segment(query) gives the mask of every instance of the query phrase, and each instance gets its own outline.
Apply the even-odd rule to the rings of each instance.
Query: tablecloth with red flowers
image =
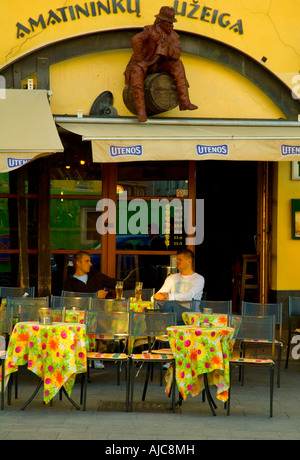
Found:
[[[182,316],[183,322],[187,325],[197,326],[201,326],[202,323],[210,323],[214,326],[218,327],[222,327],[227,325],[228,318],[226,314],[209,314],[209,315],[197,312],[186,312],[182,314]]]
[[[171,349],[175,357],[176,367],[176,380],[178,388],[185,401],[188,394],[195,396],[199,394],[204,388],[204,382],[203,375],[207,373],[208,385],[216,385],[217,389],[217,399],[223,402],[227,402],[230,383],[229,364],[234,344],[234,329],[229,327],[212,327],[208,328],[191,326],[173,326],[167,328],[168,337]],[[167,378],[167,382],[166,393],[169,394],[172,373],[168,373]]]
[[[44,382],[44,402],[47,404],[59,391],[63,385],[70,397],[75,381],[76,374],[86,372],[87,368],[87,345],[86,326],[81,324],[63,323],[54,323],[51,325],[42,325],[37,322],[21,322],[16,324],[10,338],[7,350],[7,358],[5,364],[5,387],[7,384],[10,374],[18,370],[18,366],[27,365],[27,368],[41,378]]]

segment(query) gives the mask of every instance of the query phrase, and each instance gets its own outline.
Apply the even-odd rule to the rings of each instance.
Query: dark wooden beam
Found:
[[[18,204],[18,222],[19,244],[19,248],[20,252],[19,257],[19,269],[20,287],[26,287],[30,285],[29,278],[28,248],[28,241],[27,218],[27,211],[25,193],[25,177],[23,168],[18,168],[17,188],[17,192],[18,196],[17,200]]]
[[[37,282],[38,290],[38,296],[51,296],[51,257],[50,234],[50,185],[49,166],[49,162],[47,158],[39,159],[39,201],[38,210],[39,214],[38,225],[38,284]]]

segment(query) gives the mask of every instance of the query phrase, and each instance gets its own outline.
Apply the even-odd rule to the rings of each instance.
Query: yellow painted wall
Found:
[[[179,32],[183,30],[215,39],[241,50],[255,59],[260,60],[263,56],[267,57],[266,66],[293,87],[292,77],[299,73],[300,65],[300,41],[296,39],[299,26],[300,10],[295,0],[250,0],[207,0],[203,2],[197,1],[171,0],[166,4],[176,7],[178,21],[175,28]],[[154,16],[166,2],[161,0],[102,0],[102,4],[109,7],[109,14],[102,9],[100,15],[96,9],[93,16],[93,6],[97,5],[97,1],[69,0],[26,0],[1,0],[1,17],[0,68],[15,60],[20,56],[51,43],[68,38],[105,30],[138,27],[153,23]],[[76,6],[86,10],[88,17],[79,11],[75,11]],[[241,27],[232,27],[240,20]],[[26,28],[28,32],[22,32],[22,28]]]
[[[291,162],[281,162],[276,165],[276,170],[278,167],[278,174],[275,178],[274,196],[273,196],[276,212],[273,214],[275,227],[273,232],[272,253],[272,273],[271,288],[277,290],[300,290],[300,241],[292,239],[291,235],[292,231],[291,218],[292,214],[291,209],[291,199],[300,199],[300,181],[295,181],[291,180]]]
[[[279,118],[285,116],[266,95],[248,80],[239,74],[223,65],[189,55],[182,56],[190,86],[190,99],[200,108],[193,112],[193,117],[212,118]],[[84,115],[88,114],[94,101],[100,93],[107,90],[112,91],[114,98],[114,107],[118,108],[118,116],[132,116],[124,104],[122,96],[124,85],[124,71],[131,55],[131,50],[121,51],[97,53],[68,60],[51,66],[50,71],[50,87],[53,92],[51,99],[51,109],[54,114],[76,114],[78,110],[83,110]],[[190,117],[192,112],[184,111],[182,112],[178,108],[158,116],[171,117]]]

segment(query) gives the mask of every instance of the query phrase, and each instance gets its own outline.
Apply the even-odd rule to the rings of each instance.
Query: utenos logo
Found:
[[[11,157],[7,158],[7,164],[8,168],[15,168],[23,166],[25,164],[30,161],[30,157],[29,159],[24,159],[10,158]]]
[[[295,146],[287,145],[283,144],[282,146],[281,144],[281,153],[283,156],[294,155],[300,154],[300,146]]]
[[[200,155],[211,154],[215,154],[228,155],[229,151],[229,148],[227,144],[217,145],[198,145],[197,143],[197,154]]]
[[[137,145],[133,146],[125,147],[114,146],[110,146],[110,156],[113,157],[125,156],[126,155],[141,156],[143,152],[142,147],[142,145]]]
[[[118,210],[114,201],[110,199],[103,199],[99,200],[96,206],[96,211],[102,212],[96,222],[96,229],[99,234],[103,235],[107,233],[111,234],[134,235],[143,235],[148,234],[148,225],[151,225],[151,234],[160,234],[160,227],[163,234],[170,235],[171,231],[171,223],[172,208],[178,222],[184,224],[174,227],[174,234],[178,235],[182,234],[186,235],[185,240],[186,245],[198,245],[202,243],[204,239],[204,199],[196,199],[195,217],[196,225],[192,224],[193,208],[192,199],[187,199],[181,200],[177,198],[170,200],[165,198],[161,199],[151,199],[150,202],[139,198],[128,201],[126,192],[119,195]]]

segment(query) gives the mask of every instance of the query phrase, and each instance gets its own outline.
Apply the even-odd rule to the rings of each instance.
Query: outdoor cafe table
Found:
[[[210,323],[214,326],[217,327],[222,327],[227,325],[227,322],[228,318],[226,314],[205,314],[197,312],[186,312],[182,314],[182,317],[184,324],[194,326],[201,326],[201,324]]]
[[[38,322],[19,322],[15,326],[10,338],[7,350],[7,358],[5,364],[5,386],[7,385],[10,375],[18,370],[18,366],[27,364],[27,368],[38,376],[40,379],[39,385],[29,400],[23,405],[22,410],[29,404],[37,393],[43,381],[44,383],[44,390],[43,397],[45,404],[49,403],[56,394],[62,389],[68,398],[77,409],[79,408],[70,397],[75,381],[76,374],[83,373],[87,371],[87,347],[86,326],[78,323],[53,323],[50,325],[43,325]]]
[[[207,384],[217,386],[217,399],[225,403],[228,398],[228,390],[230,386],[229,360],[231,356],[234,344],[234,329],[229,327],[204,327],[184,325],[184,326],[172,326],[167,328],[168,339],[175,359],[176,367],[176,379],[177,385],[183,400],[186,400],[188,394],[195,396],[199,394],[205,387],[205,374],[207,377]],[[168,393],[170,389],[170,379],[169,377],[166,392]]]

